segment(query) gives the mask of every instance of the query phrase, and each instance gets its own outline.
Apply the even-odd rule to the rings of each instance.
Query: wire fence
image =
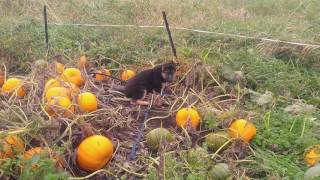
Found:
[[[244,35],[226,33],[209,31],[197,29],[188,28],[182,27],[178,27],[170,26],[170,29],[175,30],[185,31],[192,32],[207,34],[212,34],[212,35],[228,37],[246,39],[250,39],[260,41],[275,43],[289,44],[290,45],[301,46],[314,49],[318,49],[320,48],[320,44],[314,44],[306,43],[302,42],[288,41],[277,39],[266,38],[260,37],[256,37]],[[74,26],[95,27],[109,27],[130,28],[160,28],[165,29],[166,27],[162,25],[133,25],[113,24],[78,24],[58,23],[48,23],[49,25],[62,26]]]

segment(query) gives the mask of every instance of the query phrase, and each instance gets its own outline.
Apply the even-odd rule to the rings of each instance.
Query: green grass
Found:
[[[319,138],[316,134],[319,128],[315,121],[307,120],[312,115],[293,115],[282,112],[285,106],[292,103],[291,98],[302,99],[318,108],[313,117],[320,117],[319,111],[320,103],[319,93],[320,85],[319,57],[320,51],[280,44],[270,44],[257,41],[178,31],[172,31],[179,57],[186,60],[199,58],[214,70],[214,75],[222,83],[221,70],[224,65],[229,65],[235,70],[242,71],[250,86],[253,90],[263,93],[267,90],[273,92],[276,97],[276,103],[274,107],[265,109],[259,107],[253,102],[249,105],[240,108],[256,111],[257,117],[254,121],[258,129],[257,136],[252,144],[256,154],[247,158],[254,163],[238,163],[239,167],[248,169],[247,175],[258,179],[279,178],[298,179],[302,177],[306,168],[303,162],[303,154],[306,148],[318,142]],[[320,26],[318,1],[314,0],[299,1],[295,0],[256,0],[240,1],[236,0],[226,1],[195,0],[175,1],[164,0],[160,2],[152,1],[101,0],[93,1],[85,0],[80,3],[74,0],[60,1],[48,1],[49,22],[68,23],[126,24],[157,25],[162,24],[161,10],[166,10],[171,25],[228,33],[277,38],[285,40],[315,43],[320,43]],[[155,62],[166,59],[171,56],[171,52],[165,31],[161,29],[137,29],[93,27],[77,27],[49,25],[50,48],[48,55],[45,49],[42,10],[43,6],[42,1],[17,1],[0,1],[0,61],[6,64],[10,74],[25,74],[30,72],[29,63],[39,59],[49,59],[54,53],[61,53],[73,60],[83,53],[97,60],[97,64],[112,67],[118,66],[100,56],[112,58],[126,64],[138,64],[147,60]],[[209,166],[206,160],[189,163],[182,154],[181,157],[167,158],[165,174],[168,177],[206,177],[206,172],[201,171]],[[156,170],[151,169],[148,178],[156,177]],[[207,127],[213,127],[216,122],[205,122]],[[266,113],[270,113],[270,118],[266,120]],[[65,63],[71,63],[69,59],[65,59]],[[187,166],[188,171],[184,172]]]

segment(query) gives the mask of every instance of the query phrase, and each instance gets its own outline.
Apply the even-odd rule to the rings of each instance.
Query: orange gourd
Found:
[[[253,123],[249,122],[246,120],[242,119],[238,119],[233,122],[229,128],[229,135],[234,138],[239,138],[246,142],[249,142],[256,134],[256,128]]]
[[[187,127],[197,128],[199,126],[201,118],[198,112],[193,108],[183,108],[179,110],[176,115],[176,124],[180,127],[186,128]]]
[[[84,81],[83,76],[82,78],[81,71],[79,69],[75,68],[68,68],[64,70],[61,76],[64,81],[68,83],[73,83],[78,86],[79,86],[79,87],[83,85]]]
[[[23,142],[18,136],[13,135],[5,137],[2,141],[1,139],[0,148],[1,146],[0,153],[0,159],[8,158],[13,157],[15,151],[16,152],[22,152],[24,150],[24,146],[25,146]]]
[[[16,78],[10,78],[5,82],[4,83],[2,87],[2,92],[5,93],[9,93],[11,95],[17,95],[21,98],[23,98],[25,95],[25,90],[22,84],[22,81],[20,79]]]
[[[59,114],[63,116],[64,117],[68,118],[68,117],[72,116],[75,111],[75,109],[74,105],[72,105],[71,101],[67,97],[63,97],[59,96],[57,97],[52,97],[48,103],[46,105],[45,109],[47,113],[51,116],[55,117]]]
[[[96,110],[98,106],[98,102],[97,99],[95,95],[89,92],[85,92],[80,94],[79,95],[77,99],[78,104],[81,111],[86,112],[91,112]]]
[[[309,166],[313,166],[320,162],[320,144],[318,145],[316,145],[308,149],[306,153],[305,154],[304,159],[305,163]]]
[[[98,80],[99,81],[106,80],[109,78],[107,77],[111,75],[111,74],[109,70],[105,69],[101,70],[97,70],[96,73],[97,73],[95,77],[97,81]]]
[[[132,70],[124,70],[121,75],[121,79],[124,81],[126,81],[136,75],[136,73]]]
[[[45,94],[45,100],[48,101],[52,98],[55,97],[59,97],[59,96],[63,97],[67,97],[67,98],[71,99],[71,93],[69,89],[64,87],[53,87],[49,89],[48,89],[46,93]]]
[[[95,135],[88,137],[81,142],[77,149],[76,155],[76,159],[78,166],[82,169],[86,171],[91,172],[98,170],[104,167],[111,158],[113,153],[113,145],[111,141],[108,138],[101,135]]]

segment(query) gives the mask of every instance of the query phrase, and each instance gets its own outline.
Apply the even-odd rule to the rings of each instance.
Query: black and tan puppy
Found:
[[[148,102],[142,100],[145,96],[146,94],[151,93],[158,92],[156,93],[161,93],[164,83],[169,83],[173,81],[175,72],[176,70],[176,66],[175,62],[171,61],[166,63],[158,65],[151,69],[144,70],[128,80],[124,88],[124,92],[127,98],[130,98],[132,104],[147,105],[148,105]]]

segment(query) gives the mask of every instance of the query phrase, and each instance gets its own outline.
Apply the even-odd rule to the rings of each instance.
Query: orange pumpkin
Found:
[[[95,77],[97,81],[98,80],[99,81],[106,80],[109,78],[107,77],[111,75],[111,74],[109,70],[105,69],[101,70],[96,71],[96,73],[97,73]]]
[[[47,113],[51,116],[55,117],[59,114],[60,114],[64,117],[68,118],[68,117],[72,116],[75,111],[75,107],[72,104],[70,100],[66,97],[63,97],[60,96],[56,97],[52,97],[48,103],[46,105],[45,109]]]
[[[136,75],[136,73],[132,70],[124,70],[121,75],[121,79],[124,81],[126,81]]]
[[[64,70],[61,77],[62,77],[63,80],[68,83],[73,83],[78,86],[79,86],[79,87],[83,85],[84,81],[83,76],[82,78],[81,71],[79,69],[75,68],[68,68]]]
[[[45,85],[44,89],[44,93],[46,93],[47,90],[53,87],[57,87],[61,86],[60,80],[59,82],[57,79],[52,78],[48,80]]]
[[[65,68],[65,67],[62,63],[56,62],[55,63],[55,67],[54,65],[55,69],[55,72],[60,75],[61,74],[62,74]]]
[[[25,96],[25,90],[22,84],[22,81],[20,79],[16,78],[10,78],[3,84],[2,88],[2,92],[4,93],[8,93],[12,95],[17,95],[22,98]]]
[[[81,142],[77,149],[76,156],[76,161],[80,168],[86,171],[91,172],[98,170],[104,167],[111,158],[113,153],[113,145],[111,141],[108,138],[101,135],[94,135],[89,137],[88,137]]]
[[[242,119],[238,119],[233,122],[229,128],[229,135],[234,138],[239,138],[246,142],[249,142],[256,134],[256,127],[252,124],[254,123],[249,122],[246,120]]]
[[[18,136],[12,135],[13,136],[8,136],[1,140],[0,146],[2,149],[0,151],[0,159],[9,158],[13,156],[15,151],[18,152],[22,152],[24,150],[24,146],[25,146],[23,142]]]
[[[48,89],[46,93],[45,92],[45,97],[44,97],[46,101],[49,101],[51,98],[60,96],[62,97],[66,97],[70,99],[71,99],[71,94],[70,90],[64,87],[53,87],[49,89]]]
[[[187,127],[197,128],[199,126],[201,118],[198,112],[193,108],[183,108],[179,110],[176,115],[176,124],[180,127],[186,128]]]
[[[305,154],[304,159],[305,163],[309,166],[313,166],[320,162],[320,144],[318,145],[316,145],[308,149],[306,153]]]
[[[98,102],[97,99],[95,95],[89,92],[85,92],[80,94],[79,95],[77,99],[78,104],[81,111],[86,112],[91,112],[96,110],[98,106]]]

